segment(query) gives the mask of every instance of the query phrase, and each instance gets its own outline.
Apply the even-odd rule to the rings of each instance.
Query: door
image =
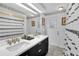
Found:
[[[46,20],[46,25],[47,33],[49,37],[49,44],[53,45],[57,45],[58,43],[58,42],[57,29],[57,19],[52,17],[47,17]]]

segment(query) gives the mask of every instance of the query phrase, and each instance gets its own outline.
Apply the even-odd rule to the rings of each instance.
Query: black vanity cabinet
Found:
[[[39,43],[37,45],[30,49],[28,55],[31,56],[45,56],[47,54],[48,50],[48,38],[46,38],[46,39]]]
[[[21,56],[27,56],[25,55],[32,56],[45,56],[47,54],[48,50],[48,38],[46,38],[46,39],[42,41],[36,45],[32,47],[32,48],[20,55]]]

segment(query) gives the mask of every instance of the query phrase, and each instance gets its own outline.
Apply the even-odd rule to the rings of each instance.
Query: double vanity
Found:
[[[1,46],[0,47],[0,56],[45,56],[47,54],[48,50],[48,36],[44,35],[39,35],[35,36],[32,40],[23,39],[19,37],[20,41],[21,42],[14,44],[16,45],[11,45],[11,46],[8,44],[7,43]]]

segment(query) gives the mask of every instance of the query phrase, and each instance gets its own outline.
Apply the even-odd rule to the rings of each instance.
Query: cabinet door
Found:
[[[35,46],[29,50],[29,51],[28,55],[31,56],[43,56],[47,54],[48,50],[48,38],[46,38],[46,39]]]
[[[40,49],[41,47],[41,53],[40,51],[41,56],[43,56],[47,54],[48,50],[48,38],[45,39],[45,40],[41,42]]]
[[[36,46],[32,47],[29,51],[28,55],[31,56],[39,56],[40,54],[39,55],[39,50],[40,48],[38,43]]]

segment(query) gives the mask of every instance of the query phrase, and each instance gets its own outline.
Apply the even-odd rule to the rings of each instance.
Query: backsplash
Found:
[[[63,55],[68,56],[79,56],[79,4],[77,3],[72,3],[71,5],[70,3],[66,12],[68,20],[67,18],[67,24],[65,28],[65,37],[66,35],[65,41],[65,45],[64,43],[65,47],[65,54]]]

